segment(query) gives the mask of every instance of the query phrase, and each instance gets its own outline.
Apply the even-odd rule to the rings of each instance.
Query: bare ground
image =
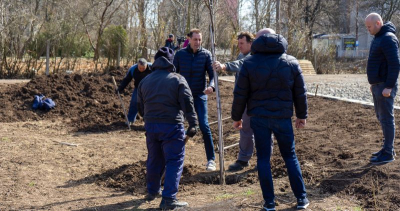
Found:
[[[29,82],[0,85],[0,210],[152,210],[158,207],[160,198],[150,202],[145,201],[145,163],[147,154],[142,120],[130,131],[126,130],[122,111],[117,97],[112,93],[111,74],[121,81],[124,72],[113,72],[106,75],[63,75],[37,78]],[[309,116],[307,128],[296,132],[296,148],[311,203],[308,210],[356,210],[360,208],[371,210],[400,210],[399,189],[400,171],[398,161],[382,166],[369,166],[368,161],[370,153],[379,149],[382,135],[372,108],[365,106],[315,97],[309,97]],[[190,210],[261,210],[262,198],[256,172],[252,168],[236,173],[226,172],[226,186],[219,185],[219,172],[205,172],[205,151],[199,136],[188,142],[183,176],[178,197],[190,203]],[[278,210],[294,210],[295,198],[291,192],[283,162],[275,144],[272,166]],[[56,101],[57,105],[55,109],[48,112],[32,111],[30,107],[33,97],[36,93],[43,93]],[[223,116],[229,118],[233,84],[228,82],[220,82]],[[226,120],[224,126],[224,140],[226,145],[236,142],[239,134],[231,128],[231,120]],[[234,148],[225,151],[225,168],[235,160],[238,149]],[[215,94],[209,101],[209,122],[216,121]],[[216,146],[218,138],[216,124],[211,126]],[[130,91],[127,90],[122,97],[128,106]],[[396,110],[396,123],[398,124],[399,114]],[[252,158],[251,163],[256,164],[256,158]],[[396,142],[394,147],[398,149],[400,144]]]

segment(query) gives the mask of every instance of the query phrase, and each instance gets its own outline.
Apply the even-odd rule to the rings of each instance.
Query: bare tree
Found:
[[[101,1],[99,2],[94,0],[88,1],[69,0],[69,5],[76,9],[79,17],[84,27],[90,43],[94,52],[94,56],[93,60],[96,61],[99,59],[100,53],[100,41],[103,34],[104,30],[112,21],[113,17],[120,7],[124,2],[123,0],[113,0]],[[93,29],[96,32],[91,33]]]

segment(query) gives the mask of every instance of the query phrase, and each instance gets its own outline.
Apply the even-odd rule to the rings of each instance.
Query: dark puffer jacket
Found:
[[[371,44],[367,67],[367,72],[368,80],[370,84],[375,84],[384,82],[386,88],[391,88],[395,86],[399,73],[400,68],[399,51],[399,42],[397,38],[394,33],[396,32],[396,27],[390,22],[386,22],[382,27],[378,33],[375,36]]]
[[[296,116],[300,119],[307,119],[307,105],[306,88],[301,69],[297,60],[292,56],[286,54],[287,42],[282,35],[274,34],[265,34],[254,41],[251,48],[253,55],[245,59],[234,90],[234,98],[232,106],[232,118],[235,122],[240,120],[247,104],[247,115],[252,116],[271,118],[291,118],[293,115],[293,103],[296,110]]]
[[[157,59],[153,64],[153,73],[149,75],[141,81],[138,87],[138,99],[137,104],[140,115],[142,115],[146,123],[159,123],[182,124],[185,116],[188,121],[190,126],[198,125],[197,116],[194,108],[194,104],[192,95],[188,85],[184,77],[176,73],[174,73],[175,69],[172,63],[163,56]]]
[[[207,71],[210,81],[209,86],[214,87],[214,76],[212,66],[212,61],[211,54],[208,50],[201,48],[195,53],[194,53],[189,44],[187,47],[176,52],[173,63],[176,68],[176,72],[181,74],[185,78],[188,83],[193,95],[195,96],[204,94],[203,91],[207,88],[206,75]]]

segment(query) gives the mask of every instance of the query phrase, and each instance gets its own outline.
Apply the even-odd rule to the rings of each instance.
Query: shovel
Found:
[[[131,130],[131,129],[128,118],[126,112],[122,99],[120,95],[119,91],[117,91],[118,96],[120,100],[120,102],[122,106],[123,110],[126,120],[129,130]],[[112,76],[112,78],[116,91],[118,87],[117,86],[114,76]]]

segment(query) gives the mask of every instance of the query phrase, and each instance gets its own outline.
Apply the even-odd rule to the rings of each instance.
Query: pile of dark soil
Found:
[[[45,119],[62,119],[77,131],[88,132],[105,131],[126,128],[124,124],[125,117],[118,97],[115,93],[112,78],[114,76],[118,85],[127,70],[115,71],[105,74],[99,74],[81,75],[77,74],[65,75],[61,74],[46,76],[38,76],[30,81],[28,84],[19,85],[19,84],[8,85],[7,90],[1,93],[0,112],[0,122],[31,121]],[[49,111],[33,110],[32,105],[34,95],[43,94],[48,98],[51,98],[56,104],[55,108]],[[124,91],[121,95],[126,109],[128,110],[133,86],[133,81]]]

